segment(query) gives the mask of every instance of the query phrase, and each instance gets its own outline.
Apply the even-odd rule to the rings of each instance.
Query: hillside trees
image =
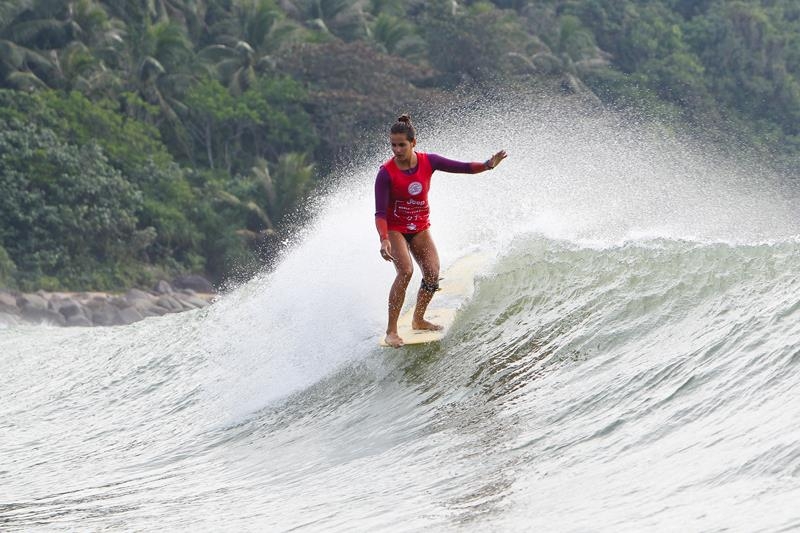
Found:
[[[743,2],[731,2],[723,4],[715,4],[703,18],[695,20],[689,25],[689,40],[709,72],[709,80],[714,92],[727,105],[753,118],[766,117],[778,125],[789,135],[798,135],[800,131],[800,69],[797,60],[797,51],[792,52],[789,45],[793,38],[779,30],[764,8]],[[791,28],[795,31],[800,30],[800,26],[796,24]],[[796,35],[793,42],[798,43]]]
[[[76,276],[74,272],[83,269],[86,276],[91,269],[69,266],[92,260],[83,256],[91,251],[95,261],[115,265],[111,270],[127,271],[129,278],[138,269],[140,278],[145,264],[169,262],[183,267],[198,266],[197,236],[188,215],[194,198],[186,178],[160,142],[152,126],[126,118],[116,113],[113,103],[107,102],[105,107],[97,105],[75,92],[63,96],[51,91],[32,95],[0,91],[0,119],[5,121],[8,137],[1,153],[4,163],[0,176],[13,193],[4,197],[6,216],[21,216],[7,228],[17,228],[0,241],[17,265],[26,265],[26,274],[66,279],[75,286],[89,287],[89,278]],[[90,217],[92,207],[105,206],[104,216],[126,223],[102,229],[112,240],[92,239],[93,222],[84,228],[73,220],[74,227],[48,222],[39,215],[55,211],[77,217]],[[27,265],[32,247],[42,247],[38,256],[47,255],[55,243],[87,238],[94,242],[94,248],[71,246],[58,248],[59,261],[49,260],[37,265]],[[40,228],[47,228],[48,239],[34,238]],[[31,198],[38,198],[40,209],[31,211]],[[89,202],[85,209],[73,210],[74,206]],[[113,277],[101,281],[107,289]],[[51,164],[40,160],[45,156],[52,159]]]
[[[384,0],[9,0],[0,3],[0,90],[0,119],[5,127],[4,150],[23,145],[39,148],[4,156],[1,179],[6,189],[7,226],[0,229],[0,276],[33,286],[36,279],[73,286],[124,284],[163,272],[199,270],[221,279],[235,267],[255,266],[275,250],[276,236],[290,230],[295,210],[315,188],[315,175],[402,109],[413,113],[447,98],[447,91],[457,87],[501,86],[508,81],[582,95],[595,103],[637,107],[710,130],[735,130],[740,139],[781,156],[787,168],[800,170],[800,5],[792,0],[540,0],[447,0],[395,2]],[[69,227],[94,236],[92,247],[64,237],[62,247],[23,225],[40,224],[55,235]],[[125,223],[115,229],[104,226],[101,214],[118,209]],[[83,199],[93,189],[112,195],[93,207]],[[60,212],[70,222],[60,226],[53,222]],[[86,271],[106,272],[92,281]],[[45,146],[53,154],[36,161]],[[126,250],[114,243],[131,242]]]
[[[428,46],[428,56],[432,65],[442,73],[443,82],[450,85],[469,80],[483,80],[490,79],[507,69],[509,53],[523,51],[527,44],[528,37],[519,24],[519,19],[513,12],[498,10],[489,2],[478,2],[467,8],[454,8],[451,2],[444,0],[438,0],[430,3],[420,18],[420,22],[425,29],[424,36]]]
[[[17,219],[9,220],[3,239],[4,265],[14,265],[15,284],[33,287],[37,283],[85,288],[106,288],[144,281],[155,272],[204,271],[219,279],[236,263],[248,263],[263,243],[242,236],[242,232],[274,231],[274,224],[299,201],[311,182],[307,170],[294,175],[281,171],[284,153],[302,158],[315,149],[315,135],[303,107],[304,91],[289,78],[266,76],[271,61],[262,61],[280,48],[282,37],[296,30],[269,1],[240,2],[232,13],[213,6],[214,23],[183,25],[188,2],[112,2],[96,3],[84,0],[55,9],[56,2],[18,2],[0,11],[4,34],[20,41],[10,44],[22,59],[11,65],[4,57],[6,86],[41,91],[31,96],[0,91],[0,117],[12,124],[29,123],[36,130],[19,132],[42,144],[45,133],[53,143],[52,151],[68,163],[96,155],[98,168],[93,174],[76,172],[57,174],[56,165],[38,165],[30,153],[5,160],[1,175],[7,188],[16,187],[3,206],[9,217],[30,211],[24,192],[43,197],[43,207]],[[108,202],[127,222],[111,240],[93,239],[94,248],[80,247],[62,233],[78,229],[76,220],[57,228],[41,214],[54,211],[88,218],[92,212],[56,203],[72,204],[106,174]],[[196,54],[190,31],[200,40],[225,42],[229,31],[255,42],[262,66],[248,81],[227,63]],[[290,185],[280,198],[262,199],[263,191],[237,186],[255,160],[267,171],[274,163],[279,175],[298,182],[295,193]],[[80,19],[82,27],[61,49],[44,50],[55,43],[43,31]],[[75,194],[55,194],[64,189],[61,180],[69,180]],[[52,240],[41,240],[34,231],[46,229]],[[34,25],[43,29],[28,41],[19,36],[32,34]],[[30,69],[33,60],[45,62],[47,68]],[[176,162],[190,163],[196,169],[186,172]],[[111,246],[118,241],[129,241],[127,249]],[[92,223],[80,229],[91,238]],[[4,267],[4,277],[13,276],[11,267]],[[43,247],[38,256],[31,255],[36,247]],[[91,271],[108,273],[91,278]],[[43,183],[52,183],[52,190],[45,190]],[[21,85],[15,81],[34,79]]]
[[[689,120],[708,128],[733,129],[740,138],[748,138],[751,144],[765,144],[771,153],[782,152],[790,167],[798,168],[789,161],[800,156],[798,134],[800,98],[800,63],[798,57],[800,46],[800,6],[787,0],[754,2],[712,0],[701,2],[617,2],[610,0],[588,0],[567,5],[566,10],[576,14],[585,26],[592,30],[600,46],[611,54],[613,67],[630,81],[645,86],[663,101],[675,104]],[[597,88],[612,88],[611,93],[629,91],[630,84],[614,86],[618,73],[612,70],[596,75]]]
[[[106,287],[139,281],[126,276],[134,263],[141,261],[140,253],[151,243],[152,232],[136,230],[136,212],[141,207],[142,197],[108,162],[97,145],[91,144],[80,147],[63,141],[51,130],[13,120],[0,120],[0,195],[0,241],[17,268],[19,286],[30,288],[41,286],[56,287],[62,284]]]

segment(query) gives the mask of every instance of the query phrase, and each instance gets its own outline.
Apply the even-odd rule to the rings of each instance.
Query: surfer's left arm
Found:
[[[376,178],[375,189],[375,203],[376,207],[375,216],[375,223],[381,243],[381,256],[387,261],[393,261],[394,259],[391,253],[391,244],[388,237],[388,231],[387,210],[390,198],[390,176],[382,165]]]
[[[483,162],[462,162],[448,159],[437,154],[428,154],[429,160],[433,169],[451,173],[457,173],[474,174],[483,172],[495,168],[501,161],[507,157],[506,150],[501,150],[485,161]]]

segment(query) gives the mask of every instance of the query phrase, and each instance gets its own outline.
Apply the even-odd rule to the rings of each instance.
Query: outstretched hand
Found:
[[[490,158],[489,163],[491,168],[495,168],[501,161],[507,157],[507,154],[505,150],[501,150],[496,153]]]
[[[388,238],[381,241],[381,248],[380,253],[382,258],[387,261],[395,261],[391,253],[391,243]]]

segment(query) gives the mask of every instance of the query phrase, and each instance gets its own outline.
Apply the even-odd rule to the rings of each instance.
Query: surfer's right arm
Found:
[[[500,150],[484,162],[463,162],[449,159],[437,154],[428,154],[429,160],[433,169],[451,173],[475,174],[494,169],[501,161],[507,157],[506,150]]]
[[[381,246],[380,255],[387,261],[394,261],[391,252],[391,244],[388,237],[388,232],[387,209],[390,199],[390,194],[391,180],[388,172],[382,165],[376,178],[375,187],[375,203],[376,207],[375,218],[375,223],[381,242]]]

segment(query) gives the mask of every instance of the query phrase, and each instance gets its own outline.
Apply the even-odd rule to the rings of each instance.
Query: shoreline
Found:
[[[123,293],[96,291],[73,292],[67,291],[39,291],[28,293],[0,288],[0,326],[35,325],[46,325],[66,327],[95,327],[128,325],[152,316],[160,316],[208,307],[218,295],[209,284],[200,285],[201,292],[188,287],[176,288],[162,279],[151,291],[133,288]]]

